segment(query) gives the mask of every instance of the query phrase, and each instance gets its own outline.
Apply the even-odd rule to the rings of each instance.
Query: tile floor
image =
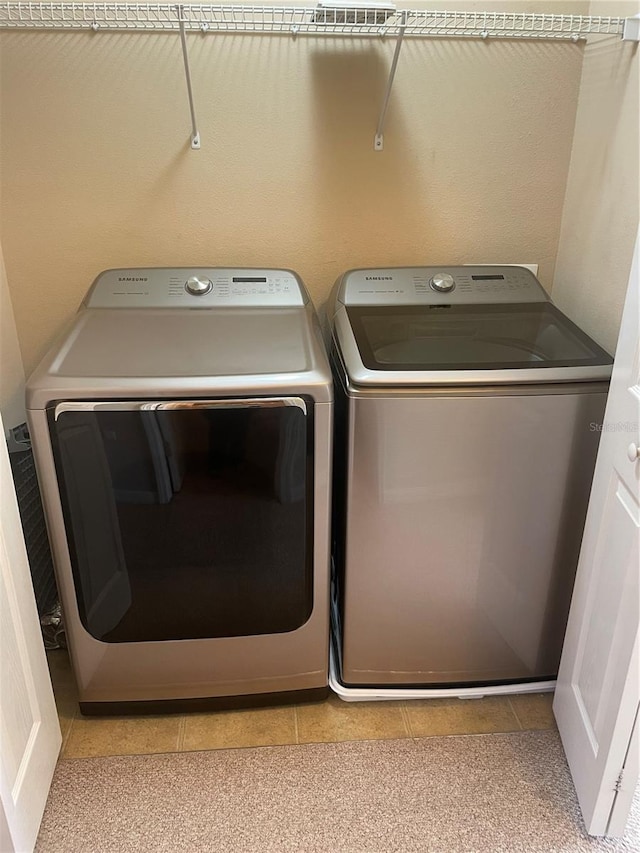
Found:
[[[78,710],[76,689],[66,650],[56,650],[48,653],[63,738],[62,758],[75,758],[131,754],[144,754],[301,743],[388,739],[551,729],[555,727],[551,708],[552,694],[534,694],[466,700],[433,699],[429,700],[347,703],[334,696],[320,703],[263,709],[166,716],[86,718]]]

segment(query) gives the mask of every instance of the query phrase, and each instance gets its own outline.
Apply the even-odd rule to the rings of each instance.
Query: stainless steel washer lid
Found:
[[[337,284],[334,293],[333,332],[350,382],[358,386],[421,386],[475,384],[508,384],[605,380],[610,377],[612,358],[553,305],[532,273],[523,267],[482,267],[412,268],[349,271]]]
[[[43,408],[53,400],[76,398],[213,395],[227,395],[287,393],[308,394],[318,401],[332,400],[331,377],[315,314],[300,279],[288,270],[222,270],[201,268],[176,270],[111,270],[98,277],[74,320],[38,366],[27,383],[27,408]]]

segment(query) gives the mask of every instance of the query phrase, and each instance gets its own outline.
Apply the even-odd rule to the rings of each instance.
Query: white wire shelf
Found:
[[[186,32],[218,33],[240,33],[359,37],[395,37],[396,45],[374,140],[374,149],[381,152],[384,146],[383,129],[403,38],[547,39],[577,42],[591,34],[616,36],[632,41],[640,41],[640,17],[591,16],[495,12],[465,12],[398,9],[388,0],[318,0],[317,5],[301,6],[217,5],[144,3],[106,3],[0,2],[0,30],[91,30],[95,32],[124,31],[150,32],[180,31],[191,122],[191,148],[201,148],[192,86]]]
[[[403,29],[404,37],[491,38],[580,40],[591,34],[623,36],[627,19],[620,17],[517,13],[435,11],[374,8],[353,7],[332,8],[325,0],[324,6],[277,6],[108,3],[58,3],[0,2],[0,29],[14,29],[176,31],[182,18],[185,30],[218,33],[258,33],[345,36],[355,37],[398,36]]]

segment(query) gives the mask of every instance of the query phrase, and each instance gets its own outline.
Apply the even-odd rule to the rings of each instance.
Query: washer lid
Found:
[[[533,303],[354,306],[340,307],[335,318],[335,332],[349,378],[358,385],[431,385],[435,384],[552,382],[610,378],[612,358],[550,302]]]

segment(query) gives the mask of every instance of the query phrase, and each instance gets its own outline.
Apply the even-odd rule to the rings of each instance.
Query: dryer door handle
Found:
[[[266,398],[239,398],[208,400],[174,401],[163,401],[156,403],[149,403],[140,408],[145,410],[205,409],[238,408],[261,408],[294,406],[301,409],[306,415],[307,407],[306,403],[301,397],[270,397]]]
[[[138,401],[133,400],[124,402],[102,401],[64,402],[55,406],[54,415],[56,421],[63,412],[78,411],[160,411],[208,409],[268,408],[293,406],[299,408],[307,415],[307,403],[303,398],[293,397],[267,397],[239,398],[157,401],[142,400]]]

